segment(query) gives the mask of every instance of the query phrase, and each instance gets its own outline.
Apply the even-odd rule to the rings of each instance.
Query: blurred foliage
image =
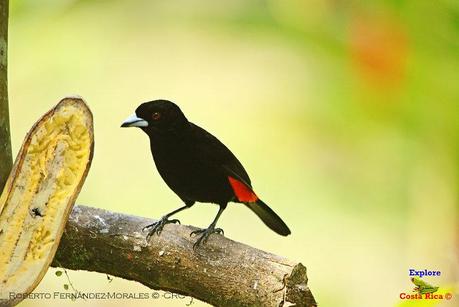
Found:
[[[118,129],[120,123],[140,102],[162,97],[178,102],[189,118],[213,132],[237,154],[250,173],[258,193],[287,221],[293,232],[290,238],[278,238],[243,207],[235,205],[225,212],[220,225],[231,238],[302,261],[308,268],[311,288],[321,306],[392,306],[400,304],[399,295],[410,287],[408,268],[442,270],[442,276],[433,283],[454,284],[458,281],[457,226],[459,155],[459,2],[454,0],[421,1],[263,0],[217,2],[209,0],[183,1],[147,1],[24,0],[11,2],[10,51],[10,92],[13,145],[17,152],[24,135],[36,118],[66,94],[78,93],[87,99],[95,115],[96,151],[93,166],[79,199],[80,203],[141,215],[158,217],[180,205],[179,200],[165,185],[154,170],[145,136],[138,131]],[[70,272],[73,284],[79,291],[145,291],[145,287],[117,279],[108,285],[104,275]],[[206,226],[217,210],[214,206],[200,205],[180,216],[183,223]],[[78,302],[58,302],[70,306],[148,305],[152,302],[105,301]],[[62,284],[49,273],[37,291],[60,291]],[[49,301],[26,301],[23,306],[45,306]],[[184,306],[183,301],[161,300],[161,304]],[[443,305],[458,304],[456,298]]]

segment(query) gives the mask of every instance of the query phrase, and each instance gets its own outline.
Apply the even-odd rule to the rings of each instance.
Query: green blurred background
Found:
[[[250,174],[256,190],[287,222],[294,234],[286,238],[275,235],[247,209],[237,203],[230,207],[219,222],[228,237],[303,262],[308,268],[309,284],[320,306],[395,306],[400,304],[399,294],[413,289],[408,274],[408,268],[441,270],[441,277],[427,281],[445,287],[454,287],[458,280],[458,263],[459,83],[459,2],[455,0],[417,1],[399,0],[369,1],[310,0],[154,1],[21,0],[11,1],[9,60],[10,103],[13,149],[17,152],[24,136],[35,120],[66,94],[79,94],[87,100],[95,116],[96,149],[92,167],[77,203],[156,218],[180,206],[180,200],[162,181],[154,167],[146,135],[133,129],[119,129],[121,121],[142,102],[165,97],[178,103],[190,119],[215,134],[236,153]],[[111,282],[102,274],[68,271],[72,282],[79,291],[145,292],[148,288],[116,278]],[[163,300],[154,301],[51,301],[27,300],[21,306],[47,306],[51,303],[67,306],[184,306],[189,300]],[[202,204],[178,215],[183,223],[204,227],[208,225],[217,211],[217,206]],[[51,269],[36,291],[64,291],[65,276],[57,277]],[[459,299],[455,298],[442,306],[457,306]],[[206,305],[195,300],[193,306]],[[413,307],[415,302],[401,303]]]

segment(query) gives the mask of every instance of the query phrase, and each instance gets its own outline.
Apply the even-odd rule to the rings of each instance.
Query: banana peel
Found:
[[[45,274],[53,259],[69,215],[89,170],[93,155],[94,141],[92,113],[82,99],[77,97],[69,97],[62,100],[36,122],[25,138],[0,199],[0,305],[12,306],[18,303],[34,290]]]

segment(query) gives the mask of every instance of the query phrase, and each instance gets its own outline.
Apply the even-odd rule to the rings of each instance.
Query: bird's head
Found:
[[[122,123],[121,127],[138,127],[146,132],[163,131],[168,131],[178,129],[188,124],[188,121],[178,106],[173,102],[166,100],[153,100],[155,101],[146,102],[137,107],[134,114],[130,116]]]

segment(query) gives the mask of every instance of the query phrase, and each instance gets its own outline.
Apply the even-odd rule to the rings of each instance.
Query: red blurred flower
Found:
[[[350,24],[349,31],[349,43],[350,53],[353,61],[358,70],[366,80],[378,86],[396,86],[400,84],[404,77],[406,68],[407,52],[407,36],[401,24],[393,19],[377,17],[373,18],[359,16],[353,19]]]

